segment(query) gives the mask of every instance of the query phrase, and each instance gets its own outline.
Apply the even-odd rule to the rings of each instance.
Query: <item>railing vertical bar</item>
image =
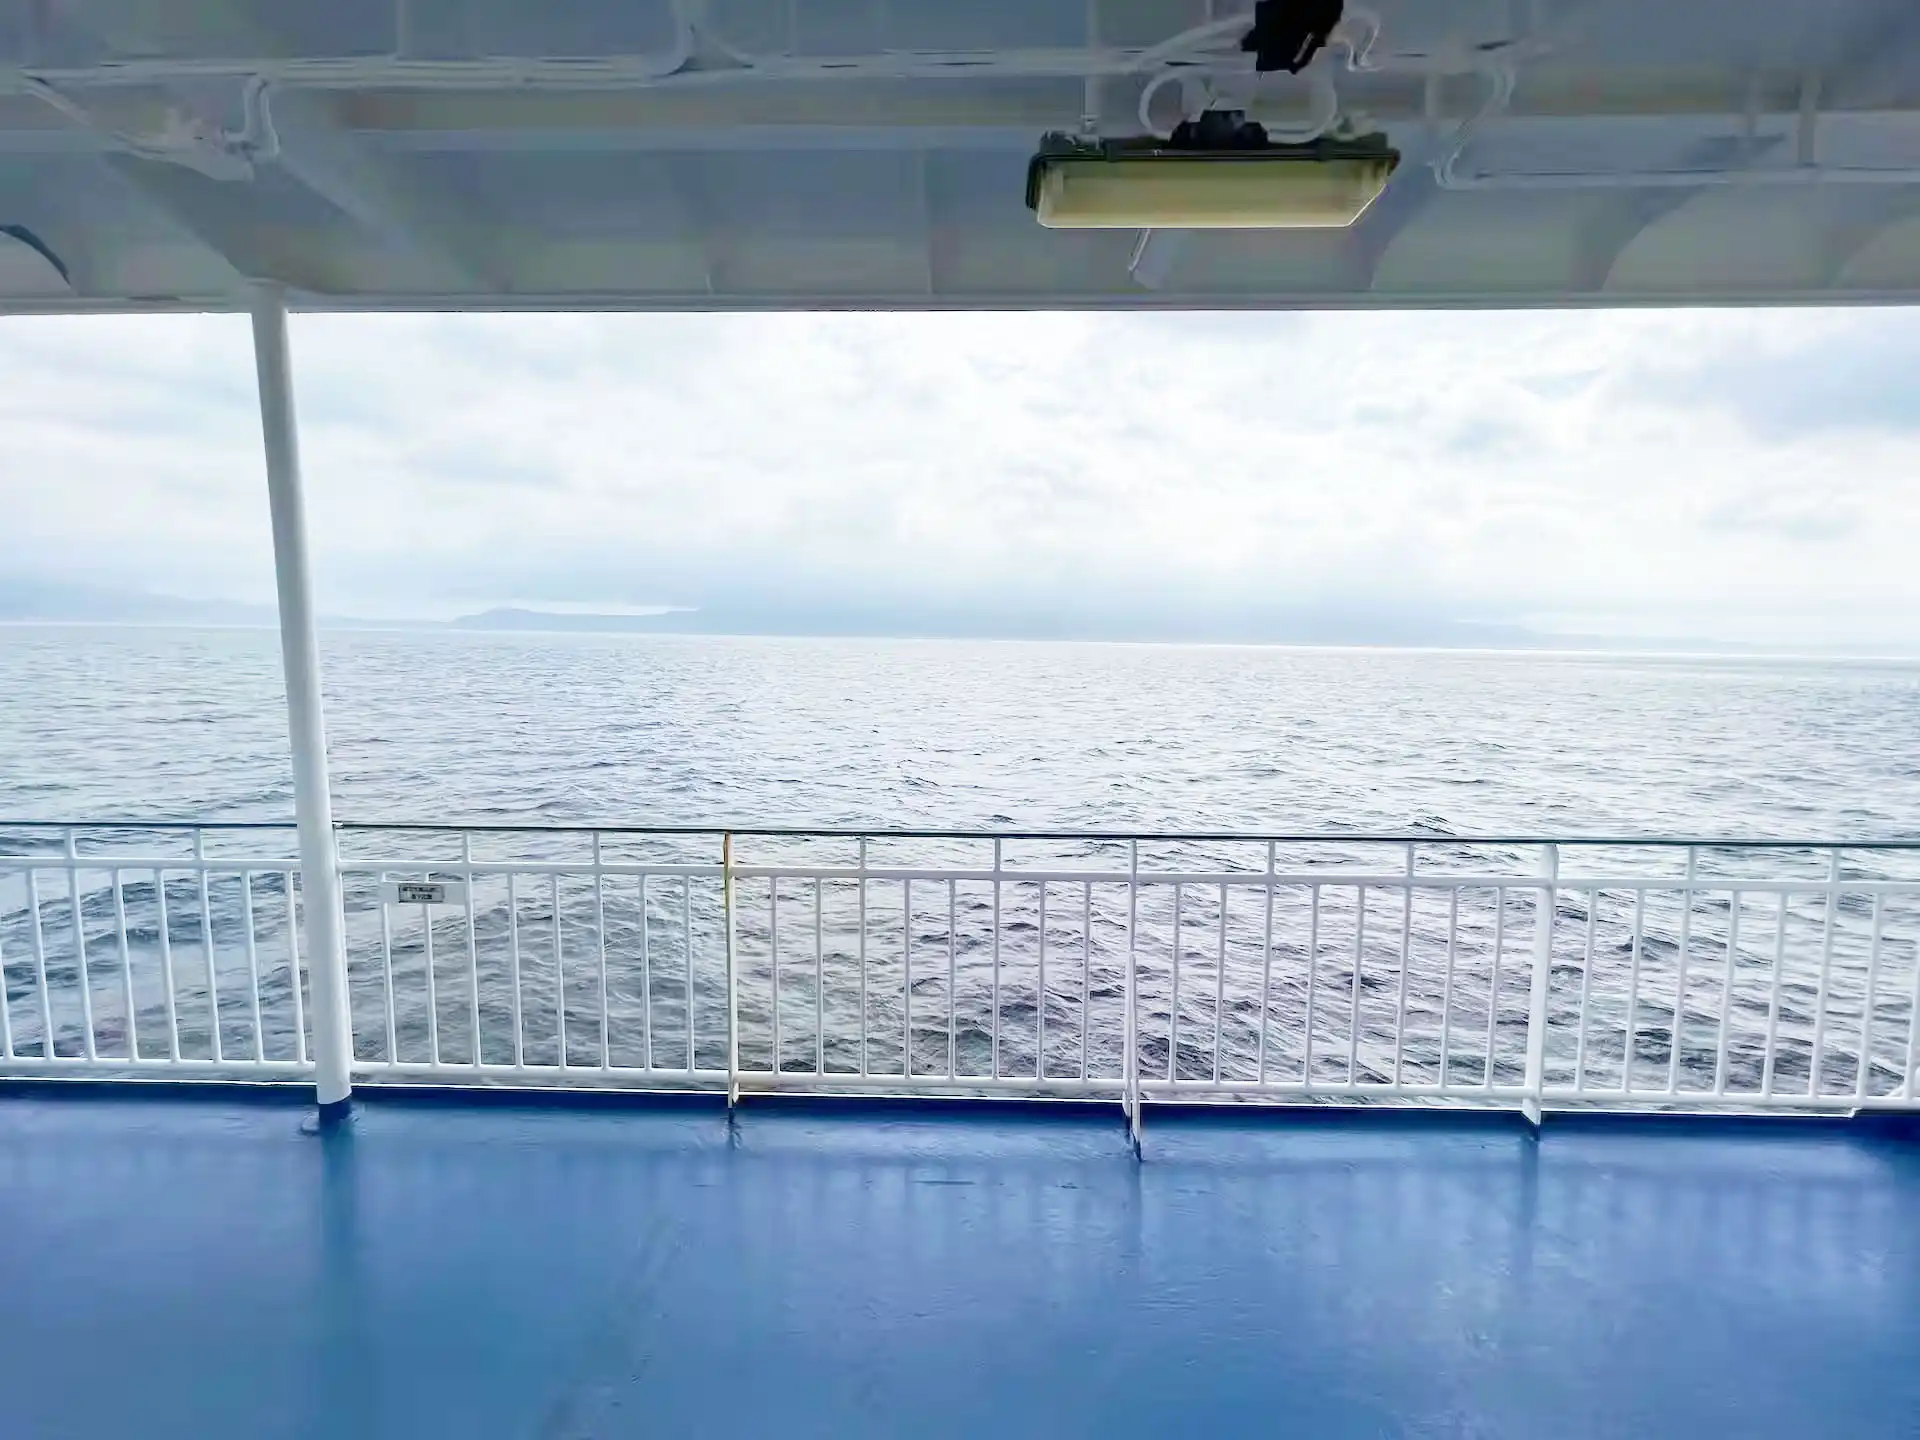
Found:
[[[87,956],[79,864],[75,833],[70,826],[64,834],[68,864],[67,877],[71,922],[76,950],[76,962],[81,997],[84,1034],[83,1053],[88,1061],[98,1059],[89,965]]]
[[[73,924],[73,961],[79,970],[81,982],[81,1023],[86,1031],[83,1052],[88,1060],[100,1059],[100,1044],[94,1035],[94,979],[86,961],[86,919],[81,912],[81,855],[73,837],[73,827],[67,828],[67,920]]]
[[[10,988],[6,978],[4,938],[0,935],[0,1056],[10,1060],[15,1057],[11,1010]],[[116,909],[121,939],[122,971],[129,997],[131,993],[130,968],[127,963],[127,945],[124,909],[120,899],[120,871],[114,871]],[[137,1027],[134,1020],[134,1008],[129,998],[128,1004],[130,1048],[130,1058],[136,1058],[133,1048]]]
[[[1275,841],[1269,840],[1266,847],[1266,882],[1264,886],[1264,908],[1262,966],[1262,985],[1259,1020],[1257,1083],[1264,1086],[1268,1077],[1268,1035],[1270,1020],[1271,977],[1273,944],[1274,878],[1276,862]]]
[[[13,1059],[13,992],[6,978],[6,942],[4,938],[4,925],[0,925],[0,1058]],[[121,935],[121,975],[127,976],[127,993],[132,994],[132,971],[127,964],[127,915],[119,897],[119,871],[113,872],[113,907],[119,919]],[[130,1001],[127,1010],[127,1033],[131,1045],[136,1026],[132,1020],[132,1005]]]
[[[1402,927],[1399,960],[1399,977],[1393,1069],[1393,1084],[1400,1085],[1403,1077],[1408,1000],[1408,977],[1411,955],[1413,877],[1416,867],[1416,847],[1410,844],[1405,847],[1405,866],[1408,882],[1403,888]]]
[[[1524,1112],[1534,1124],[1539,1125],[1545,1084],[1545,1046],[1549,1021],[1553,943],[1558,904],[1559,847],[1553,843],[1541,846],[1540,887],[1535,900],[1535,943],[1530,987]]]
[[[1494,1083],[1497,1048],[1500,980],[1504,948],[1505,888],[1497,885],[1494,889],[1495,904],[1494,933],[1491,961],[1488,1022],[1486,1042],[1487,1047],[1483,1088],[1490,1089]]]
[[[223,1058],[217,975],[217,963],[210,903],[210,878],[205,863],[204,830],[195,829],[194,834],[194,855],[199,867],[198,878],[203,950],[208,976],[208,1001],[210,1014],[211,1054],[214,1063],[219,1064]]]
[[[599,986],[601,990],[601,1069],[612,1069],[612,1015],[607,1006],[607,872],[601,869],[601,836],[596,828],[593,832],[593,943],[599,959]],[[477,1020],[474,1029],[474,1054],[480,1053],[480,1028]]]
[[[1645,889],[1636,889],[1635,896],[1628,987],[1628,1002],[1623,1050],[1622,1094],[1631,1093],[1634,1088],[1633,1080],[1637,1046],[1639,985],[1644,943]]]
[[[911,901],[912,878],[903,879],[903,1078],[912,1078],[911,1059],[912,1024],[911,1011],[912,906]]]
[[[822,896],[824,881],[816,877],[814,886],[815,984],[814,995],[816,1018],[815,1036],[816,1044],[816,1076],[826,1074],[824,1043],[824,990]]]
[[[164,868],[155,868],[154,875],[158,911],[157,924],[160,946],[169,1046],[168,1057],[176,1061],[180,1059],[180,1038],[176,989],[171,942],[171,927]],[[289,875],[289,925],[293,924],[291,879]],[[298,965],[294,967],[296,996],[298,992]],[[291,949],[297,944],[290,932],[289,944]]]
[[[642,1068],[650,1072],[654,1067],[651,1018],[653,998],[650,969],[650,935],[651,927],[649,885],[650,876],[643,872],[638,877],[639,942],[642,1037]]]
[[[869,1076],[869,1014],[867,945],[868,931],[867,905],[868,901],[868,880],[867,876],[868,848],[867,838],[863,836],[859,841],[858,858],[858,926],[857,953],[859,972],[859,1073],[862,1078]]]
[[[1078,1066],[1079,1078],[1084,1081],[1088,1076],[1088,1035],[1090,1024],[1090,1007],[1092,947],[1091,881],[1083,884],[1083,943]]]
[[[1223,1020],[1224,1008],[1224,981],[1227,953],[1227,919],[1228,893],[1226,883],[1219,885],[1218,904],[1219,908],[1216,963],[1216,985],[1213,1034],[1213,1081],[1218,1084],[1222,1071]]]
[[[1776,939],[1763,1067],[1762,1096],[1770,1099],[1774,1092],[1779,1018],[1782,1003],[1787,934],[1789,919],[1789,895],[1783,889],[1778,898]]]
[[[472,871],[472,838],[470,833],[462,832],[462,873],[465,885],[464,904],[464,925],[469,974],[469,1020],[471,1032],[471,1063],[477,1069],[482,1063],[482,1032],[480,998],[480,972],[479,968],[476,917],[475,878]]]
[[[779,929],[778,878],[768,879],[769,893],[769,968],[771,1000],[772,1058],[771,1069],[776,1076],[783,1072],[783,1035],[782,1031]]]
[[[1171,994],[1169,1029],[1169,1051],[1167,1061],[1167,1079],[1171,1082],[1178,1078],[1177,1063],[1179,1043],[1180,999],[1180,978],[1183,944],[1183,885],[1176,881],[1173,887],[1174,898],[1170,948]]]
[[[288,957],[293,1007],[297,1062],[304,1066],[309,1062],[298,936],[299,932],[294,887],[294,872],[282,872],[287,928]],[[172,1001],[172,974],[169,948],[166,939],[167,928],[164,905],[164,884],[160,886],[162,903],[161,924],[163,972],[168,1001],[167,1012],[171,1059],[178,1059],[177,1029]]]
[[[687,1048],[687,1073],[691,1076],[696,1070],[695,995],[694,949],[691,910],[691,875],[682,879],[682,930],[685,955],[685,1021]]]
[[[1723,981],[1716,1049],[1714,1093],[1717,1097],[1725,1094],[1729,1064],[1729,1025],[1735,973],[1740,947],[1741,914],[1743,899],[1741,891],[1735,889],[1730,892],[1729,928],[1727,946],[1726,972]]]
[[[1829,876],[1825,894],[1821,966],[1816,1003],[1808,1093],[1809,1099],[1819,1096],[1832,962],[1836,933],[1836,921],[1842,865],[1841,851],[1836,848],[1830,854]]]
[[[1574,1077],[1575,1092],[1583,1092],[1585,1088],[1585,1064],[1589,1039],[1592,977],[1595,955],[1597,910],[1600,897],[1599,889],[1590,886],[1587,892],[1587,910],[1584,937],[1582,973]]]
[[[1920,1070],[1920,943],[1916,943],[1914,958],[1914,972],[1911,989],[1904,1088],[1904,1098],[1910,1105],[1916,1097],[1916,1072]]]
[[[437,981],[435,973],[434,928],[430,904],[422,903],[420,909],[423,931],[423,958],[427,995],[430,1063],[437,1068],[441,1063],[441,1054],[437,1000]]]
[[[723,836],[722,863],[724,947],[726,993],[728,1106],[737,1105],[740,1095],[739,1036],[735,915],[735,889],[733,835],[727,831]]]
[[[1129,1133],[1137,1154],[1142,1132],[1141,1101],[1138,1075],[1139,1063],[1136,968],[1134,951],[1129,947],[1125,967],[1122,1067],[1123,1103],[1128,1122]]]
[[[569,1066],[564,967],[563,936],[559,874],[550,875],[550,903],[553,925],[553,948],[556,978],[556,1033],[558,1049],[557,1064],[562,1071]]]
[[[393,948],[390,911],[383,892],[379,898],[380,925],[383,961],[383,978],[386,1042],[386,1057],[389,1063],[398,1063],[396,1003],[394,977]]]
[[[518,921],[517,876],[510,871],[507,875],[507,895],[509,946],[509,964],[511,992],[511,1017],[513,1029],[513,1064],[516,1069],[524,1067],[524,1025],[521,968],[521,952]]]
[[[1001,892],[1002,842],[998,837],[993,840],[992,871],[992,966],[990,1043],[991,1077],[997,1080],[1000,1076],[1001,919]]]
[[[50,1061],[56,1057],[50,990],[47,973],[44,936],[41,919],[37,871],[30,863],[26,870],[26,897],[31,920],[29,933],[38,986],[42,1028],[42,1059]]]
[[[1855,1092],[1856,1099],[1864,1101],[1868,1095],[1872,1054],[1872,1039],[1879,966],[1881,954],[1885,895],[1877,892],[1874,896],[1871,925]]]
[[[1670,1049],[1667,1084],[1667,1094],[1678,1094],[1680,1058],[1685,1034],[1687,992],[1690,952],[1691,924],[1696,894],[1692,887],[1697,875],[1698,852],[1696,847],[1687,846],[1685,872],[1687,887],[1683,892],[1677,955],[1676,997],[1670,1034]]]
[[[256,1062],[264,1062],[264,1035],[261,1004],[261,986],[252,890],[252,870],[241,871],[241,893],[244,922],[243,933],[250,988],[250,1008],[253,1039],[253,1057]],[[120,906],[118,875],[116,871],[114,878],[117,919],[122,933],[122,944],[124,948],[124,913]],[[130,1048],[132,1053],[132,993],[130,982],[127,994],[129,1012]],[[130,1058],[137,1058],[137,1054],[130,1053]]]
[[[955,883],[951,878],[947,882],[948,907],[947,950],[948,967],[947,971],[948,1015],[948,1077],[952,1080],[957,1074],[957,948],[956,931],[957,909]]]
[[[1129,841],[1127,932],[1124,962],[1124,1027],[1122,1062],[1122,1081],[1131,1137],[1137,1153],[1141,1138],[1142,1122],[1138,1078],[1138,1052],[1136,954],[1138,884],[1138,839]]]
[[[131,953],[123,891],[123,872],[116,868],[111,872],[117,940],[122,980],[123,1002],[127,1019],[129,1061],[138,1061],[140,1057],[138,1045],[138,1012],[131,962]],[[254,995],[253,1012],[256,1040],[256,1060],[264,1059],[261,1034],[258,968],[252,919],[250,882],[252,872],[245,872],[243,879],[246,886],[248,919],[247,936],[249,960],[253,975]],[[5,1047],[7,1055],[13,1054],[10,1023],[5,1026]],[[0,994],[0,1013],[9,1008],[4,996]]]
[[[1036,1010],[1036,1080],[1046,1080],[1045,1049],[1047,986],[1046,972],[1047,914],[1048,884],[1043,881],[1038,884],[1038,944]]]
[[[1307,989],[1303,1054],[1303,1083],[1310,1091],[1313,1081],[1313,1061],[1315,1030],[1321,899],[1321,887],[1318,882],[1310,886],[1309,898],[1310,906]]]
[[[1358,1046],[1360,1027],[1360,1006],[1364,957],[1364,933],[1365,929],[1367,886],[1359,884],[1356,888],[1356,914],[1351,987],[1347,1080],[1349,1085],[1358,1083]]]
[[[1457,960],[1459,921],[1459,886],[1449,887],[1449,907],[1445,969],[1443,985],[1439,1083],[1443,1091],[1448,1087],[1451,1050],[1451,1024],[1453,1009],[1453,992]]]

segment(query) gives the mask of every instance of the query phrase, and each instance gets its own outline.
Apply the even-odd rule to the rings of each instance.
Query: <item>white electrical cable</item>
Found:
[[[1383,21],[1376,11],[1359,7],[1349,7],[1327,43],[1342,45],[1348,52],[1347,69],[1357,73],[1377,71],[1386,68],[1371,59],[1372,52],[1382,33]],[[1357,43],[1350,34],[1341,33],[1354,23],[1365,27],[1364,39]]]
[[[180,165],[219,180],[251,179],[256,163],[277,157],[281,144],[267,102],[267,81],[259,75],[249,78],[242,90],[243,127],[236,131],[221,130],[177,107],[170,107],[161,130],[137,135],[104,125],[90,112],[41,78],[29,75],[21,77],[22,88],[72,122],[100,134],[128,153],[149,160]]]
[[[1253,60],[1239,47],[1254,19],[1249,12],[1191,28],[1137,54],[1126,68],[1137,72],[1161,64],[1239,64],[1251,69]],[[1346,69],[1358,73],[1393,71],[1423,71],[1433,68],[1438,57],[1415,53],[1374,58],[1373,53],[1383,33],[1383,19],[1376,10],[1351,5],[1326,40],[1328,47],[1342,47],[1347,53]],[[1221,41],[1233,42],[1224,48]]]
[[[35,76],[23,76],[20,84],[25,92],[41,100],[74,124],[101,134],[123,150],[140,157],[176,163],[187,163],[187,158],[199,150],[210,153],[215,141],[212,134],[203,124],[196,125],[176,109],[169,111],[167,128],[144,136],[114,129],[99,122],[94,115],[47,82]]]
[[[1338,124],[1341,116],[1341,104],[1335,84],[1330,74],[1317,72],[1307,76],[1315,104],[1307,119],[1295,125],[1279,124],[1264,120],[1260,121],[1271,141],[1287,144],[1305,144],[1324,136]]]
[[[0,71],[0,94],[10,89],[38,97],[76,123],[104,134],[129,152],[175,160],[191,146],[214,146],[268,160],[278,154],[279,144],[264,98],[267,85],[343,90],[379,85],[413,89],[532,88],[583,88],[654,83],[683,74],[699,42],[708,0],[674,0],[675,37],[672,46],[661,55],[588,61],[525,60],[418,61],[398,53],[362,58],[300,58],[288,60],[128,60],[108,66]],[[169,132],[156,137],[135,136],[103,126],[55,85],[86,88],[226,81],[243,81],[244,126],[240,132],[215,131],[183,115]],[[746,70],[759,68],[754,59],[709,33],[703,36],[714,49]],[[724,71],[689,72],[685,78],[725,81],[730,75]],[[804,69],[830,78],[840,71],[824,65]]]
[[[1232,40],[1235,54],[1239,54],[1238,46],[1252,21],[1252,15],[1242,14],[1191,28],[1137,54],[1126,68],[1132,71],[1142,71],[1158,65],[1206,55],[1222,40]]]
[[[248,81],[242,92],[243,128],[237,136],[229,135],[228,139],[244,150],[248,158],[256,163],[277,158],[280,152],[280,138],[272,120],[268,96],[268,83],[264,77],[255,76]]]
[[[1167,85],[1204,73],[1210,80],[1221,73],[1258,79],[1253,58],[1239,48],[1253,17],[1246,13],[1191,28],[1138,54],[1128,68],[1137,71],[1164,64],[1170,67],[1151,78],[1141,92],[1137,119],[1145,132],[1165,137],[1171,129],[1156,123],[1152,115],[1153,102]],[[1357,74],[1429,65],[1425,56],[1374,58],[1373,53],[1381,35],[1383,22],[1375,10],[1353,6],[1347,12],[1326,43],[1346,50],[1346,69]],[[1315,104],[1308,118],[1296,124],[1264,124],[1270,138],[1278,143],[1305,144],[1322,137],[1339,124],[1342,106],[1332,75],[1322,66],[1306,72]],[[1185,104],[1182,119],[1193,119],[1193,105]]]
[[[1163,89],[1177,82],[1206,81],[1211,93],[1197,108],[1204,111],[1218,98],[1210,90],[1224,74],[1248,82],[1250,89],[1259,82],[1252,57],[1238,50],[1238,41],[1249,19],[1243,16],[1198,27],[1140,54],[1132,68],[1139,69],[1162,60],[1171,64],[1143,86],[1136,111],[1142,131],[1166,138],[1173,128],[1157,123],[1152,114],[1153,103]],[[1263,124],[1270,139],[1278,143],[1305,144],[1321,137],[1338,124],[1341,108],[1337,89],[1329,72],[1316,68],[1306,75],[1314,103],[1308,119],[1296,124]],[[1236,42],[1234,51],[1208,54],[1201,45],[1231,37]],[[1192,102],[1183,100],[1181,120],[1193,119],[1197,110]],[[1349,57],[1371,48],[1371,37],[1357,49],[1348,43]],[[1250,103],[1232,107],[1250,110]]]
[[[138,135],[108,126],[42,76],[23,72],[16,78],[20,90],[46,103],[71,122],[100,134],[125,152],[144,159],[180,165],[219,180],[250,180],[258,164],[279,157],[281,146],[268,101],[269,77],[258,72],[245,77],[242,90],[242,124],[239,130],[221,129],[177,106],[169,107],[161,130]],[[691,58],[697,42],[695,22],[705,9],[704,0],[675,0],[676,38],[669,52],[637,68],[636,79],[660,80],[681,70]]]
[[[665,87],[702,88],[746,83],[1008,77],[1082,79],[1163,71],[1195,78],[1255,76],[1254,58],[1237,48],[1252,18],[1246,13],[1189,30],[1144,50],[1075,47],[1045,48],[984,56],[978,51],[896,51],[818,58],[749,52],[706,26],[707,0],[675,0],[676,39],[665,53],[581,59],[505,58],[427,60],[396,53],[384,56],[203,59],[129,59],[109,65],[68,68],[0,69],[0,93],[57,85],[63,96],[85,90],[263,80],[275,87],[323,90],[491,91],[505,89],[587,90]],[[1453,75],[1480,73],[1537,51],[1535,41],[1510,42],[1495,53],[1455,46],[1432,53],[1377,53],[1381,33],[1375,12],[1355,8],[1337,28],[1328,45],[1344,50],[1347,71]],[[690,67],[696,50],[732,63]],[[1147,83],[1162,83],[1158,72]]]
[[[1511,100],[1515,86],[1515,75],[1511,67],[1501,65],[1487,72],[1490,88],[1486,99],[1478,111],[1455,129],[1443,153],[1431,163],[1436,181],[1442,189],[1463,188],[1456,176],[1456,167],[1462,155],[1486,122],[1506,109]]]
[[[99,129],[90,114],[51,85],[35,76],[22,76],[19,82],[23,92],[41,100],[63,116],[84,128]],[[125,137],[116,137],[124,141]]]
[[[1168,70],[1153,78],[1143,88],[1138,103],[1138,118],[1141,129],[1146,133],[1163,135],[1168,132],[1156,124],[1151,115],[1152,103],[1160,91],[1168,85],[1188,79],[1188,75],[1180,70]],[[1182,103],[1183,119],[1187,107]]]

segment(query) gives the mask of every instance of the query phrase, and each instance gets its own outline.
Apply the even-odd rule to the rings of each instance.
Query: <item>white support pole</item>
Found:
[[[1542,883],[1536,905],[1535,950],[1531,981],[1525,1091],[1522,1107],[1528,1121],[1537,1128],[1541,1124],[1546,1034],[1548,1023],[1554,923],[1557,905],[1559,846],[1552,844],[1542,846],[1540,873]]]
[[[299,463],[284,294],[279,287],[262,284],[253,290],[252,319],[268,481],[281,643],[286,686],[303,895],[303,925],[310,986],[316,1099],[325,1118],[343,1114],[350,1094],[351,1037],[340,884],[331,810],[315,616]]]

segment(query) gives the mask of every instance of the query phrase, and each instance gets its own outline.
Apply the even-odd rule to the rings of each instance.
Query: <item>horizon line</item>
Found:
[[[318,618],[319,629],[332,632],[415,633],[601,640],[609,639],[676,640],[729,639],[1057,645],[1101,645],[1176,648],[1260,649],[1480,655],[1526,655],[1577,658],[1621,658],[1837,662],[1920,664],[1920,642],[1907,651],[1789,648],[1772,642],[1636,641],[1626,637],[1529,631],[1510,622],[1451,622],[1463,625],[1502,625],[1535,637],[1540,643],[1477,644],[1435,642],[1158,638],[1116,636],[1018,635],[889,631],[673,630],[463,626],[452,620],[327,616]],[[230,621],[0,617],[0,628],[128,629],[278,632],[278,624],[264,620]],[[1606,643],[1579,645],[1565,642],[1584,638]]]

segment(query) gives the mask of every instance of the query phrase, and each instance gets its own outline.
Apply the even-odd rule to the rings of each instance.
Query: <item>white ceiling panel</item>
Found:
[[[1892,302],[1920,299],[1920,5],[1910,0],[1384,0],[1354,5],[1305,76],[1256,75],[1238,47],[1252,0],[504,0],[337,0],[323,7],[258,0],[0,0],[0,311],[235,307],[250,279],[281,282],[308,308],[1240,307]],[[1384,132],[1404,158],[1385,194],[1351,229],[1316,233],[1076,233],[1040,229],[1022,200],[1026,162],[1045,130],[1139,136],[1142,90],[1156,86],[1153,121],[1209,103],[1245,107],[1270,123]]]

